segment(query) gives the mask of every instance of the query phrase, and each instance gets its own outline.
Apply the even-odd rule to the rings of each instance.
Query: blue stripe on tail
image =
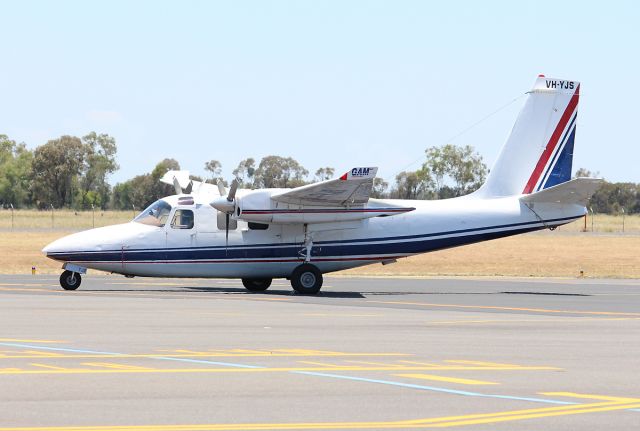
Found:
[[[573,127],[567,141],[558,158],[552,170],[542,188],[544,189],[569,181],[571,178],[574,143],[576,127]]]

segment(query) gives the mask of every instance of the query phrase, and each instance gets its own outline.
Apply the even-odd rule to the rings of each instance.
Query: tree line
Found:
[[[26,208],[71,208],[79,210],[94,208],[124,210],[143,208],[160,198],[174,193],[173,187],[159,182],[160,178],[170,169],[179,170],[181,165],[174,159],[160,160],[151,172],[139,175],[112,187],[108,182],[109,176],[118,170],[116,140],[107,134],[92,132],[80,137],[66,135],[50,141],[30,151],[24,143],[18,143],[5,135],[0,135],[0,203],[3,207]],[[423,166],[413,171],[402,171],[396,175],[392,184],[379,177],[375,178],[372,193],[373,198],[424,199],[442,199],[465,195],[479,188],[489,172],[480,155],[470,146],[449,145],[426,148]],[[319,167],[313,174],[293,158],[271,155],[259,159],[249,158],[241,160],[232,173],[242,188],[286,188],[334,178],[336,172],[333,167]],[[605,182],[590,201],[593,211],[600,213],[620,213],[623,209],[628,213],[640,213],[640,184]],[[222,164],[216,160],[209,160],[203,165],[208,177],[195,179],[212,183],[226,182],[222,177]],[[598,175],[581,168],[576,174],[581,177]]]

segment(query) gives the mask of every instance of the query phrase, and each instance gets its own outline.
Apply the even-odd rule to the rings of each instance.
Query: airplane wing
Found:
[[[352,169],[339,178],[320,182],[299,187],[283,192],[272,195],[271,200],[278,202],[299,205],[314,205],[318,206],[329,205],[339,205],[362,204],[368,202],[372,187],[377,171],[378,167],[358,167]]]
[[[544,189],[538,192],[522,196],[520,200],[525,203],[549,203],[572,204],[585,206],[592,195],[600,186],[603,180],[596,178],[575,178],[575,179]]]

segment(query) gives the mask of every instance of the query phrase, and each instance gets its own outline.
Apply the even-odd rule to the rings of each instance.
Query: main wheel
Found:
[[[322,273],[320,271],[317,267],[311,264],[305,263],[295,268],[291,275],[290,280],[293,289],[298,293],[308,295],[316,294],[320,291],[323,281]]]
[[[81,277],[79,273],[75,273],[66,269],[60,276],[60,284],[63,289],[68,290],[76,290],[80,286],[81,282]]]
[[[261,292],[267,290],[270,286],[272,282],[272,278],[242,278],[242,282],[244,286],[248,291],[255,292]]]

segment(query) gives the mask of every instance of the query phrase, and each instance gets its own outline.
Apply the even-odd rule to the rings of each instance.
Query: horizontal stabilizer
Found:
[[[591,197],[600,186],[603,180],[596,178],[583,178],[574,179],[545,189],[535,193],[522,196],[520,200],[525,203],[554,203],[572,205],[580,205],[585,206]]]

